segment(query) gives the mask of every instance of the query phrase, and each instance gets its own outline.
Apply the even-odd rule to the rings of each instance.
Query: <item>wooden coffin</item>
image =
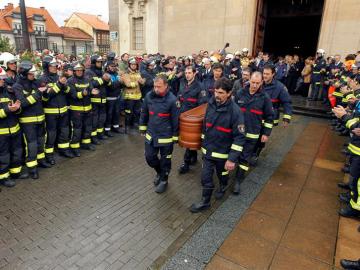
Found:
[[[188,148],[192,150],[197,150],[201,148],[201,137],[203,121],[206,113],[207,104],[203,104],[195,108],[185,112],[180,115],[179,132],[179,144],[181,147]]]

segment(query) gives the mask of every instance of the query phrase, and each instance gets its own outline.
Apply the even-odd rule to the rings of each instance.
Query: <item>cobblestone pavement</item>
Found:
[[[153,171],[146,166],[143,154],[143,138],[136,134],[131,135],[122,135],[107,141],[94,152],[84,152],[81,158],[70,160],[60,160],[54,168],[40,171],[40,180],[21,180],[13,190],[4,188],[0,195],[0,269],[145,269],[154,263],[163,254],[171,254],[169,250],[178,248],[177,243],[183,236],[189,237],[221,203],[216,203],[211,211],[197,215],[191,214],[188,209],[192,202],[200,198],[200,161],[187,176],[179,176],[176,171],[181,162],[183,150],[177,147],[173,156],[173,169],[169,182],[169,190],[160,196],[153,191]],[[306,118],[297,116],[292,128],[285,131],[279,128],[274,131],[272,142],[268,146],[267,152],[277,148],[284,137],[297,135],[297,129],[302,127]]]

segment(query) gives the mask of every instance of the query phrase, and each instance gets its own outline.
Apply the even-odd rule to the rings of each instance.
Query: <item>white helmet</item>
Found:
[[[205,64],[210,63],[210,59],[208,58],[203,58],[202,60],[202,64]]]
[[[317,52],[317,54],[321,54],[323,57],[325,54],[325,50],[323,49],[318,49]]]
[[[240,56],[241,54],[241,52],[240,51],[236,51],[234,54],[236,57],[237,55]]]
[[[13,63],[17,62],[17,58],[15,56],[8,52],[5,52],[0,55],[0,65],[2,65],[7,68],[7,64],[9,63]]]
[[[218,63],[219,62],[217,58],[218,57],[212,56],[210,58],[211,62],[216,63]]]
[[[35,65],[32,65],[32,68],[27,72],[30,73],[36,73],[37,69],[36,69]]]
[[[0,67],[0,79],[3,80],[7,78],[7,74],[5,70],[5,67],[1,66]]]
[[[244,53],[248,53],[249,51],[249,49],[247,48],[243,48],[242,51]]]
[[[225,59],[230,60],[231,60],[235,57],[234,56],[233,54],[227,54],[225,58]]]

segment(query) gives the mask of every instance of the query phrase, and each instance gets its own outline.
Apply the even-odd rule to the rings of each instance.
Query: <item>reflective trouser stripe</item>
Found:
[[[80,148],[80,143],[76,143],[74,144],[70,144],[70,147],[74,149],[79,148]]]
[[[350,204],[353,209],[360,211],[360,195],[359,197],[360,193],[360,178],[358,179],[357,180],[357,196],[356,201],[354,201],[354,197],[352,195],[351,197]],[[354,180],[355,182],[355,179]]]
[[[91,136],[96,136],[97,135],[97,131],[92,131],[91,134]]]
[[[21,172],[22,166],[18,166],[20,167],[9,168],[11,169],[9,170],[11,174],[17,174]]]
[[[104,128],[99,128],[95,131],[97,131],[97,133],[102,133],[104,130]]]
[[[5,172],[7,173],[0,174],[0,179],[4,179],[9,178],[10,174],[9,172]]]
[[[37,166],[38,164],[37,160],[32,161],[26,162],[26,166],[30,168]]]
[[[58,144],[58,148],[62,149],[67,148],[69,148],[69,145],[71,144],[67,143],[61,143],[63,144]]]
[[[37,159],[41,159],[45,158],[45,153],[39,153],[41,154],[37,154]]]
[[[90,144],[91,143],[91,139],[82,139],[81,143],[82,142],[84,144]]]
[[[54,148],[45,148],[45,152],[46,154],[50,154],[54,152]]]

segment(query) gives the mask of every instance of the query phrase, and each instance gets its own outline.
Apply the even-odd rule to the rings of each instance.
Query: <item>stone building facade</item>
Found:
[[[289,6],[289,10],[280,10],[281,7],[277,7],[282,14],[296,19],[296,16],[319,16],[318,20],[319,24],[312,51],[321,48],[325,49],[328,55],[338,53],[344,56],[349,53],[353,53],[360,49],[360,0],[354,0],[229,0],[143,0],[109,0],[110,31],[118,31],[118,39],[111,41],[111,48],[120,54],[125,52],[136,53],[154,53],[159,52],[177,55],[186,55],[201,49],[212,50],[221,49],[227,41],[231,44],[229,50],[235,51],[245,47],[254,53],[262,48],[264,40],[259,40],[264,33],[266,18],[260,9],[269,6],[275,2],[281,2]],[[302,14],[294,12],[294,16],[289,13],[297,10],[297,6],[291,7],[293,5],[300,5],[304,3],[308,5]],[[311,29],[311,25],[304,27],[304,31]],[[318,7],[317,13],[311,5]]]

